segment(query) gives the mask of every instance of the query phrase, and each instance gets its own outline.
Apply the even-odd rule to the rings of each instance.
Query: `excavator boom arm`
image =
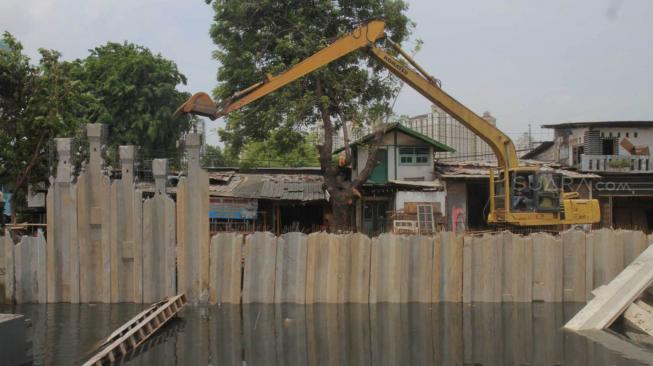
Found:
[[[265,81],[257,83],[238,93],[211,109],[212,102],[209,96],[204,93],[196,94],[179,108],[176,113],[195,113],[214,119],[219,118],[239,109],[248,104],[267,95],[292,82],[325,66],[330,63],[367,46],[372,44],[385,36],[385,22],[376,20],[362,25],[347,35],[340,38],[326,47],[295,65],[288,70],[276,76],[268,75]]]
[[[513,168],[518,166],[518,159],[515,147],[510,138],[497,128],[442,90],[432,79],[413,70],[381,48],[373,45],[369,47],[370,55],[398,77],[433,103],[445,111],[476,134],[490,146],[497,157],[500,166],[507,168]]]
[[[516,151],[513,142],[502,132],[443,91],[437,84],[436,80],[425,72],[407,53],[388,40],[389,43],[415,67],[416,71],[374,44],[384,37],[385,22],[376,20],[362,25],[347,35],[341,38],[277,76],[268,75],[266,80],[255,84],[235,94],[218,105],[214,104],[210,97],[204,93],[197,93],[179,108],[176,113],[194,113],[214,119],[224,116],[268,94],[357,50],[366,48],[371,56],[383,65],[391,72],[455,118],[489,144],[498,159],[499,165],[503,168],[513,168],[518,166]]]

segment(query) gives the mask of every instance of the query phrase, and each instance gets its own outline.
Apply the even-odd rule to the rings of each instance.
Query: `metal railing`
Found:
[[[589,155],[583,154],[581,157],[581,162],[580,167],[582,171],[591,172],[622,172],[645,173],[653,172],[653,156],[643,155],[639,156],[631,155]]]

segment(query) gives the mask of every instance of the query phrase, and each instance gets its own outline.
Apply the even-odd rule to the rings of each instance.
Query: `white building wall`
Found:
[[[388,154],[388,180],[418,180],[431,181],[435,178],[433,170],[433,148],[430,146],[425,146],[423,142],[413,137],[400,132],[396,133],[396,146],[394,133],[390,132],[384,136],[380,149],[385,149]],[[401,165],[398,160],[399,154],[397,147],[410,146],[421,146],[429,148],[429,160],[428,164],[422,165]],[[352,174],[354,178],[357,177],[359,172],[364,168],[368,158],[368,149],[364,146],[357,146],[356,168]]]
[[[445,210],[445,204],[446,192],[442,191],[423,192],[415,191],[400,191],[396,193],[395,200],[395,210],[403,210],[405,202],[414,202],[435,203],[439,203],[441,211],[443,214]]]

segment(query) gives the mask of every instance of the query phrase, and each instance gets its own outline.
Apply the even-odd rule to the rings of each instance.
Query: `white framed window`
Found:
[[[399,147],[399,161],[400,165],[428,165],[430,162],[429,154],[430,156],[430,149],[427,147]]]

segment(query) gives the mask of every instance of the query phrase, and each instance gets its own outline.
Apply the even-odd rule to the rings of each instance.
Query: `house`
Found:
[[[542,125],[543,128],[554,129],[554,140],[528,154],[528,158],[558,163],[567,168],[587,173],[599,174],[600,178],[593,186],[592,195],[599,200],[601,208],[601,226],[629,229],[637,229],[649,232],[653,231],[653,138],[653,121],[596,121],[592,122],[576,122]]]
[[[244,232],[261,231],[269,231],[279,234],[292,231],[309,232],[324,230],[324,214],[327,201],[322,189],[323,179],[319,168],[259,168],[242,170],[227,167],[209,169],[209,225],[212,234],[221,231],[240,231]],[[171,196],[176,197],[176,186],[179,179],[179,175],[171,175],[168,179],[167,191]],[[140,181],[137,186],[147,195],[154,195],[154,185],[149,181]]]
[[[489,169],[497,169],[497,162],[479,161],[471,160],[467,161],[436,161],[435,170],[437,177],[445,187],[446,197],[444,208],[446,215],[447,229],[455,232],[474,231],[489,229],[487,222],[489,195]],[[594,181],[600,177],[595,174],[578,172],[562,168],[560,164],[526,160],[520,160],[520,166],[537,166],[542,171],[548,171],[561,174],[565,179],[566,184],[564,190],[578,192],[581,198],[591,198],[591,188]]]
[[[356,201],[355,224],[357,230],[370,235],[375,235],[392,230],[391,224],[402,215],[416,216],[404,221],[416,221],[420,204],[437,216],[438,211],[441,215],[444,204],[444,187],[435,179],[434,164],[435,153],[446,152],[455,152],[452,148],[399,123],[385,125],[383,137],[376,154],[377,165],[362,188],[362,199]],[[352,180],[357,177],[366,164],[374,134],[368,134],[350,144],[352,155]],[[344,146],[333,151],[338,154],[344,150]]]

